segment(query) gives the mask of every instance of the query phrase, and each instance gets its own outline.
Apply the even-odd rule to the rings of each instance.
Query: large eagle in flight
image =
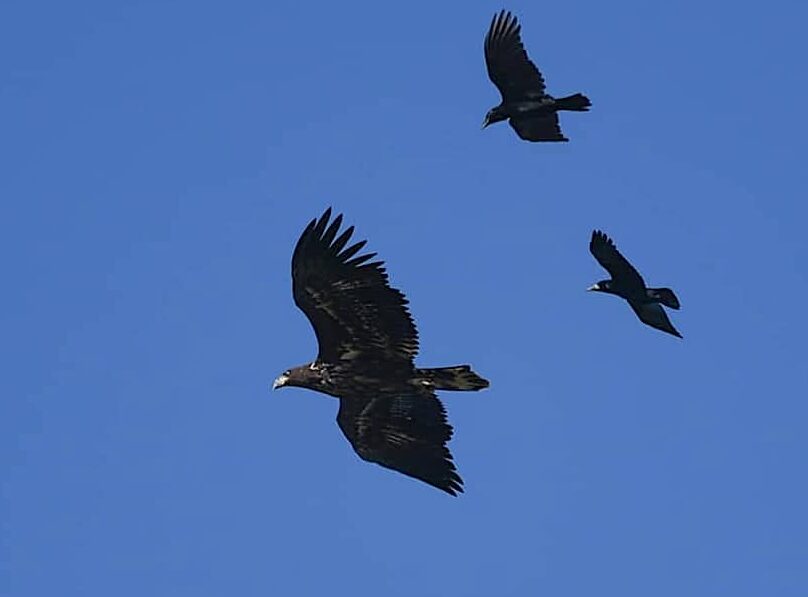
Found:
[[[310,222],[299,239],[292,256],[292,287],[295,304],[304,312],[314,329],[319,347],[318,356],[313,362],[287,370],[274,381],[273,389],[288,386],[302,387],[337,397],[340,401],[337,424],[361,458],[423,481],[452,495],[463,491],[463,482],[457,471],[447,444],[453,434],[444,407],[436,396],[436,390],[474,391],[488,387],[489,382],[474,373],[468,365],[438,368],[418,368],[413,364],[419,345],[418,334],[403,294],[390,286],[383,261],[371,261],[376,253],[359,254],[366,240],[347,246],[354,230],[353,225],[340,233],[342,214],[329,223],[332,213],[330,207],[321,217]]]

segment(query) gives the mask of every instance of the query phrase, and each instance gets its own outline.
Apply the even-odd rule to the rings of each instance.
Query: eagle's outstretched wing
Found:
[[[357,255],[367,241],[357,242],[345,249],[355,228],[350,227],[338,235],[342,219],[341,213],[329,224],[331,213],[330,207],[320,218],[311,221],[302,234],[295,248],[292,261],[293,294],[295,303],[308,317],[317,336],[319,347],[318,360],[332,363],[363,360],[377,362],[411,364],[418,350],[418,333],[406,305],[408,301],[400,291],[390,287],[383,261],[370,261],[376,254],[372,253]]]
[[[625,288],[635,289],[639,291],[645,289],[645,282],[639,273],[617,249],[613,241],[603,232],[596,230],[592,234],[589,248],[591,253],[605,270],[606,269],[616,283]]]
[[[528,57],[520,38],[520,26],[515,16],[503,10],[493,18],[484,43],[485,60],[489,77],[499,90],[505,102],[523,101],[529,99],[539,99],[545,95],[545,83],[542,75],[536,66]]]
[[[430,392],[405,391],[399,394],[378,396],[368,400],[350,396],[341,398],[337,422],[358,455],[363,459],[415,478],[453,495],[463,492],[463,481],[456,471],[452,456],[446,444],[450,440],[453,430],[447,419],[443,404]]]

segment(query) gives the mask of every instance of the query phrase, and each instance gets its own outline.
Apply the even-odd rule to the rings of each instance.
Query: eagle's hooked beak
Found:
[[[592,285],[585,290],[590,291],[596,291],[600,289],[598,284],[597,283]]]
[[[272,389],[275,390],[284,386],[287,382],[289,378],[288,375],[284,374],[275,379],[272,385]]]

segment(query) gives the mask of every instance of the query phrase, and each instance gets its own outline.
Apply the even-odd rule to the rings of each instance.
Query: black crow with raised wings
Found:
[[[650,326],[678,337],[683,338],[671,323],[662,305],[676,310],[680,309],[680,303],[673,291],[668,288],[647,288],[643,279],[636,269],[622,256],[611,239],[603,232],[596,230],[592,233],[589,250],[599,263],[611,276],[611,280],[603,280],[591,286],[586,290],[609,293],[619,296],[627,301],[642,322]]]
[[[438,368],[418,368],[413,364],[419,347],[418,334],[403,294],[390,286],[383,261],[372,261],[376,253],[359,253],[367,241],[348,245],[355,228],[350,227],[340,233],[342,214],[330,222],[331,208],[318,219],[312,220],[301,235],[292,257],[292,285],[295,304],[304,312],[314,329],[319,345],[318,357],[313,362],[287,370],[274,381],[273,388],[296,385],[339,398],[338,425],[361,458],[423,481],[452,495],[464,490],[447,444],[453,433],[442,404],[436,396],[436,390],[474,391],[488,387],[489,382],[474,373],[468,365]]]
[[[569,141],[561,132],[557,112],[562,110],[573,111],[588,111],[591,103],[587,97],[580,93],[557,99],[547,94],[544,78],[533,62],[528,57],[520,37],[521,26],[512,14],[503,10],[493,18],[484,43],[485,60],[489,77],[501,93],[502,102],[488,112],[483,123],[483,128],[493,123],[509,119],[510,124],[522,139],[536,142],[541,141],[562,142]]]

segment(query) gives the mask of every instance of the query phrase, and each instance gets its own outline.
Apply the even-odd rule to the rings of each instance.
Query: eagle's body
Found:
[[[478,390],[488,386],[488,382],[477,375],[466,365],[433,369],[416,368],[413,362],[418,350],[418,335],[403,293],[389,286],[383,261],[371,261],[375,254],[357,255],[366,241],[346,247],[353,232],[352,226],[338,236],[342,215],[337,216],[329,226],[330,209],[318,220],[312,220],[298,240],[292,259],[293,296],[296,303],[313,325],[319,344],[318,357],[313,362],[288,370],[277,379],[272,387],[295,386],[309,389],[337,397],[340,401],[337,422],[360,457],[419,479],[453,495],[462,491],[462,480],[458,475],[446,444],[453,434],[443,407],[434,390]]]
[[[520,37],[520,26],[516,18],[509,12],[501,11],[492,21],[483,45],[488,76],[501,93],[502,102],[487,113],[482,127],[507,119],[520,138],[530,141],[568,142],[561,131],[557,111],[587,111],[592,104],[587,97],[579,93],[561,98],[556,98],[546,93],[546,86],[543,76],[535,65],[528,57]]]
[[[488,386],[474,387],[480,383],[467,366],[450,367],[431,369],[387,367],[385,363],[377,363],[366,371],[361,367],[352,367],[347,369],[342,366],[314,361],[291,369],[284,375],[283,386],[296,386],[320,392],[338,398],[346,394],[372,392],[388,393],[400,391],[403,386],[417,392],[430,392],[436,389],[459,390],[481,389]]]

